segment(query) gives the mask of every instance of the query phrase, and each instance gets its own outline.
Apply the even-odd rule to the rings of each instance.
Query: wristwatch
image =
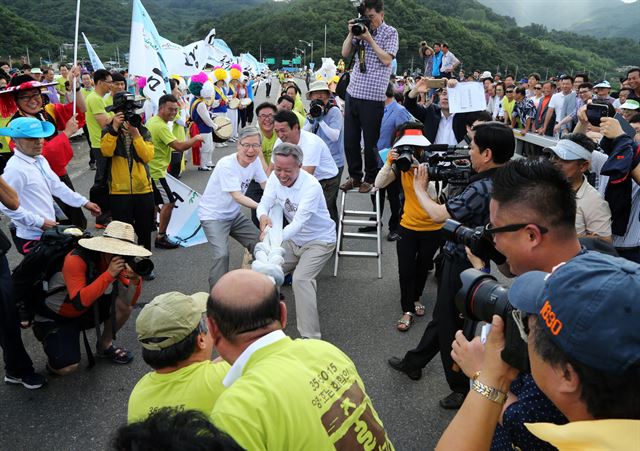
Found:
[[[474,391],[478,393],[484,397],[500,405],[504,405],[507,399],[507,394],[493,387],[491,387],[479,381],[478,378],[481,372],[476,372],[472,378],[473,382],[471,387]]]

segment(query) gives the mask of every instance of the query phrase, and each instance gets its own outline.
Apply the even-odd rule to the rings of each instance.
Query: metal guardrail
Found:
[[[530,132],[523,136],[521,130],[515,129],[513,131],[515,139],[516,139],[515,158],[522,157],[530,157],[541,156],[543,148],[552,147],[559,141],[555,138],[547,136],[543,136]]]

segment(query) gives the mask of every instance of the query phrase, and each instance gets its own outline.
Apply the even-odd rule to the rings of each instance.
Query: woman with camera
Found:
[[[384,188],[399,178],[404,192],[404,205],[398,233],[402,239],[396,240],[397,248],[402,316],[397,322],[398,331],[409,331],[415,316],[424,316],[426,307],[420,302],[429,271],[433,266],[433,257],[442,242],[440,231],[442,224],[434,222],[420,205],[414,190],[414,172],[424,155],[424,148],[431,144],[422,134],[423,124],[416,122],[409,122],[400,126],[396,133],[396,139],[384,165],[376,177],[375,187]],[[429,194],[435,199],[437,194],[432,190]]]

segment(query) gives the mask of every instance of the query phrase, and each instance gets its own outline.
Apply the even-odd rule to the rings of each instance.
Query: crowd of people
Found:
[[[438,353],[450,393],[438,402],[443,409],[460,409],[439,440],[438,449],[579,449],[597,442],[599,450],[636,448],[640,414],[640,337],[637,329],[640,276],[640,68],[630,68],[616,93],[605,79],[591,84],[586,74],[563,75],[543,81],[537,72],[522,80],[478,70],[466,76],[447,42],[420,43],[424,74],[398,77],[391,72],[400,41],[397,30],[385,22],[383,0],[364,0],[359,23],[349,20],[341,57],[352,58],[352,70],[341,77],[306,79],[306,104],[296,81],[270,72],[254,76],[239,67],[208,67],[188,80],[172,75],[169,92],[155,102],[140,97],[145,82],[124,72],[59,66],[59,77],[52,68],[15,68],[0,61],[0,211],[10,219],[11,239],[0,232],[0,336],[7,383],[35,390],[46,385],[22,343],[20,328],[31,328],[45,350],[47,373],[64,377],[79,368],[82,335],[88,357],[93,358],[86,331],[96,328],[95,354],[118,364],[130,364],[135,353],[115,343],[116,332],[125,326],[147,282],[155,279],[151,249],[174,250],[181,246],[166,234],[178,199],[170,184],[191,163],[209,178],[198,205],[198,217],[211,251],[207,293],[183,294],[179,289],[157,296],[142,308],[134,323],[148,372],[138,381],[129,398],[128,423],[113,436],[113,449],[201,449],[395,449],[354,364],[339,348],[321,338],[319,274],[335,252],[340,214],[336,204],[340,190],[371,194],[372,205],[390,209],[387,238],[397,249],[400,318],[391,322],[402,333],[414,327],[415,316],[432,316],[419,342],[400,356],[388,356],[389,366],[415,380]],[[74,151],[69,139],[81,130],[86,134],[94,180],[87,198],[76,191],[66,170]],[[516,280],[508,290],[507,309],[478,284],[472,293],[471,313],[459,306],[465,277],[489,277],[493,270]],[[462,83],[482,83],[487,109],[463,113],[451,111],[448,94]],[[267,249],[278,270],[230,269],[230,236],[246,248],[248,262]],[[286,336],[287,308],[279,289],[284,282],[292,285],[299,340]],[[544,148],[529,142],[522,158],[515,155],[517,137],[524,141],[529,133],[548,136]],[[439,286],[432,313],[427,310],[424,290],[432,271]],[[6,255],[12,244],[25,260],[11,273]],[[94,217],[99,237],[83,232],[89,225],[83,209]],[[504,354],[515,348],[523,352],[517,365]],[[258,87],[265,86],[266,101],[254,106]],[[277,75],[281,88],[273,103],[269,100]],[[218,159],[215,150],[231,146],[234,151]],[[360,233],[378,230],[378,225],[359,228]]]

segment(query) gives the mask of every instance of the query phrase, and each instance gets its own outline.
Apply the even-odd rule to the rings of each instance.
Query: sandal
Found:
[[[116,347],[112,344],[108,349],[98,352],[97,355],[102,358],[109,358],[113,363],[122,364],[126,364],[130,363],[134,359],[133,355],[130,351],[123,347]]]
[[[425,306],[419,302],[415,302],[414,304],[415,308],[415,312],[416,316],[421,317],[425,315]]]
[[[409,330],[413,321],[414,317],[414,314],[410,312],[405,312],[402,318],[397,321],[397,329],[400,331],[405,332]],[[404,317],[408,316],[409,318],[407,319]]]

